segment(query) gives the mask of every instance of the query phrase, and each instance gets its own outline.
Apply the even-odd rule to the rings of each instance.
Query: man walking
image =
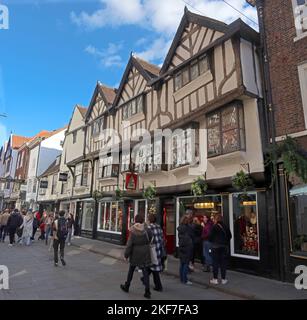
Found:
[[[60,259],[63,266],[67,265],[66,264],[64,257],[65,242],[67,237],[68,231],[67,221],[66,220],[64,216],[65,216],[65,211],[60,211],[59,214],[59,218],[54,221],[53,228],[53,235],[54,239],[53,243],[54,253],[54,264],[56,268],[58,265],[58,252],[60,246]]]
[[[8,219],[7,223],[7,227],[9,234],[10,241],[9,246],[13,246],[14,242],[15,242],[15,234],[17,230],[23,223],[23,219],[21,215],[18,210],[19,209],[14,209],[13,212]]]

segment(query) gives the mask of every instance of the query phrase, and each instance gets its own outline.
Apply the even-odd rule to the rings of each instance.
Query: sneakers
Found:
[[[184,284],[188,285],[192,285],[192,282],[190,281],[188,281]]]
[[[58,267],[58,263],[55,262],[54,265],[56,267]]]
[[[129,288],[126,284],[124,285],[121,284],[120,287],[124,292],[128,293],[129,292]]]
[[[226,285],[228,282],[228,280],[224,279],[223,278],[221,283],[224,285]]]
[[[218,279],[211,279],[210,282],[211,283],[209,284],[218,285]]]
[[[66,263],[64,259],[62,258],[61,257],[61,262],[63,266],[66,266]]]
[[[13,247],[13,244],[8,244],[9,247]]]
[[[71,246],[71,243],[66,244],[69,246]]]

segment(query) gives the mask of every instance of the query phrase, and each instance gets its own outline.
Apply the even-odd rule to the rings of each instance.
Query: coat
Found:
[[[16,229],[22,225],[23,221],[23,219],[19,212],[13,212],[8,219],[7,223],[7,227],[10,229]]]
[[[191,226],[191,227],[193,230],[193,241],[194,245],[200,244],[202,241],[202,226],[199,224],[193,223]]]
[[[211,231],[213,227],[213,223],[212,220],[208,220],[206,224],[204,225],[202,233],[202,239],[206,241],[208,241],[209,236]]]
[[[152,238],[152,234],[150,230],[146,229],[145,228],[144,224],[137,223],[132,226],[130,235],[124,255],[127,260],[129,257],[129,261],[132,266],[136,266],[142,268],[151,266],[150,242]]]
[[[181,224],[177,229],[178,230],[179,242],[179,249],[178,254],[179,252],[179,258],[181,263],[188,263],[190,262],[193,255],[193,242],[191,236],[190,230],[188,225]]]
[[[6,226],[9,218],[10,216],[10,214],[8,213],[4,213],[0,215],[0,226]]]
[[[213,225],[211,232],[210,232],[208,240],[212,243],[212,247],[214,248],[227,247],[229,246],[229,243],[232,237],[231,231],[229,229],[223,222],[219,222],[219,223]]]
[[[23,219],[23,230],[22,237],[32,237],[33,229],[33,218],[32,214],[27,214]]]
[[[148,230],[150,230],[153,236],[153,238],[152,242],[155,246],[157,255],[157,257],[159,264],[157,265],[152,265],[151,270],[153,271],[162,272],[163,270],[162,260],[166,255],[165,247],[164,245],[163,232],[160,226],[160,225],[152,223],[148,225]]]

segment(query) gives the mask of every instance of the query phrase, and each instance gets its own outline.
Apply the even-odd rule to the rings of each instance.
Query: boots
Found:
[[[129,291],[129,286],[126,282],[123,286],[123,284],[120,285],[120,287],[124,292],[128,293]]]
[[[145,292],[144,297],[148,299],[152,298],[151,297],[151,293],[149,289],[147,290],[145,290]]]

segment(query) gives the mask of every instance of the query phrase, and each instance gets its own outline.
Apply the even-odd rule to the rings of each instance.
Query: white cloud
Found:
[[[186,3],[190,3],[189,10],[194,12],[200,14],[229,23],[239,18],[245,21],[254,27],[257,26],[238,12],[220,0],[153,0],[100,0],[100,6],[95,12],[87,12],[83,11],[78,13],[72,11],[71,16],[72,22],[79,26],[89,30],[102,28],[107,26],[116,27],[127,25],[133,25],[149,29],[154,32],[157,36],[156,40],[152,42],[151,46],[139,53],[142,57],[154,62],[161,62],[162,54],[166,54],[165,45],[168,49],[170,41],[173,37],[179,25]],[[257,15],[256,10],[247,4],[245,0],[228,0],[231,5],[253,20],[257,22]],[[145,47],[146,40],[142,37],[135,45]],[[154,50],[160,50],[155,54]]]
[[[119,67],[123,65],[122,57],[118,54],[121,49],[122,49],[123,45],[122,43],[114,44],[116,43],[109,43],[107,48],[101,50],[91,45],[90,45],[85,48],[85,52],[86,52],[91,55],[98,59],[103,67],[108,67],[119,66]]]

